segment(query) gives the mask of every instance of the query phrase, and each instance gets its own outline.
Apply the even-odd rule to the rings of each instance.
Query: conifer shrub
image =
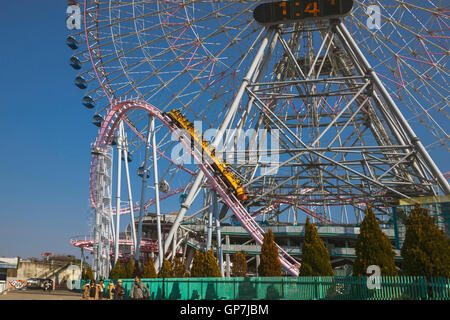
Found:
[[[266,277],[277,277],[281,276],[282,272],[282,266],[278,254],[278,249],[276,245],[274,239],[274,235],[270,229],[265,233],[261,250],[261,258],[260,264],[258,268],[258,272],[259,276]]]
[[[353,266],[353,275],[358,276],[367,276],[367,268],[371,265],[376,265],[380,267],[382,276],[388,276],[397,275],[394,258],[395,258],[395,254],[392,248],[392,245],[387,235],[383,233],[376,218],[372,208],[368,207],[365,212],[365,217],[360,227],[360,232],[357,238],[355,247],[356,255],[357,256]]]
[[[450,240],[446,238],[444,232],[438,228],[435,217],[431,217],[427,209],[423,208],[422,209],[417,203],[406,220],[405,226],[406,228],[405,239],[401,251],[403,259],[402,266],[402,273],[405,275],[416,276],[437,277],[450,278]]]
[[[302,261],[300,269],[300,276],[334,276],[333,271],[330,260],[330,256],[328,251],[325,246],[322,240],[319,236],[316,228],[313,224],[309,222],[309,218],[308,216],[305,226],[305,236],[302,248]]]

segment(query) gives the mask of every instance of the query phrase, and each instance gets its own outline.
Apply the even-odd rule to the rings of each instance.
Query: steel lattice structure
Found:
[[[115,243],[119,243],[119,215],[139,211],[140,215],[153,203],[159,216],[159,200],[183,192],[185,197],[173,226],[164,242],[158,241],[159,263],[171,246],[178,247],[179,224],[189,217],[189,211],[219,224],[235,215],[257,243],[261,243],[263,231],[255,220],[262,217],[266,220],[285,218],[297,221],[301,212],[322,223],[348,222],[348,213],[354,210],[356,222],[367,204],[375,207],[380,217],[389,215],[389,208],[403,198],[450,193],[450,187],[432,157],[448,152],[448,34],[448,9],[442,1],[354,1],[353,13],[344,19],[323,19],[266,27],[255,22],[251,13],[259,1],[85,1],[84,6],[84,30],[70,36],[67,43],[77,50],[71,60],[73,66],[81,70],[76,80],[77,86],[87,90],[82,103],[95,111],[95,120],[100,129],[95,146],[101,150],[116,145],[119,157],[124,160],[127,177],[128,204],[122,207],[120,192],[120,160],[116,187],[116,208],[111,207],[106,215],[116,215]],[[171,138],[175,128],[164,115],[164,111],[178,109],[191,121],[202,121],[203,130],[218,128],[210,143],[218,150],[227,150],[227,161],[246,189],[248,199],[243,202],[230,193],[208,164],[191,165],[178,162],[170,156],[180,140]],[[92,205],[100,213],[102,170],[103,158],[93,154],[90,191]],[[135,183],[129,178],[128,155],[142,159],[142,180]],[[279,247],[281,261],[288,272],[297,276],[299,263]],[[381,12],[380,29],[369,28],[367,8],[376,4]],[[211,203],[208,199],[194,209],[192,205],[205,187],[220,197]],[[268,157],[258,135],[262,131],[270,138],[280,138],[269,148],[277,157]],[[147,176],[154,181],[155,197],[149,200],[145,194]],[[159,197],[160,180],[171,186],[172,191]],[[140,228],[131,233],[139,257]],[[194,158],[201,158],[202,150],[189,148],[184,137],[183,143]],[[136,191],[145,207],[133,202],[132,184]],[[95,229],[115,226],[109,219]],[[116,244],[114,257],[120,256]],[[225,131],[232,128],[235,136]],[[241,131],[252,134],[238,136]]]

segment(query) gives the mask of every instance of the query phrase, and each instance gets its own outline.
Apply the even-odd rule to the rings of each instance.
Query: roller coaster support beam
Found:
[[[208,227],[207,238],[206,249],[207,251],[211,249],[212,243],[212,237],[213,219],[213,208],[214,207],[210,206],[208,212]],[[207,200],[208,200],[213,197],[211,197],[211,195],[212,192],[213,191],[209,192],[207,196]],[[206,204],[209,204],[209,201],[207,201]]]
[[[153,162],[154,180],[155,196],[155,200],[157,220],[157,233],[159,260],[159,266],[162,266],[164,254],[163,247],[161,228],[161,216],[160,209],[159,186],[158,168],[157,161],[157,149],[156,138],[155,121],[155,117],[152,117],[151,122],[151,132],[153,149]]]
[[[133,248],[136,252],[136,245],[137,241],[136,238],[136,230],[135,226],[133,205],[132,196],[130,177],[129,173],[128,158],[128,148],[126,144],[124,144],[123,152],[123,156],[125,165],[125,170],[127,182],[128,196],[130,209],[131,227],[133,244]],[[124,130],[122,133],[122,137],[126,138]]]
[[[450,186],[440,170],[430,156],[424,146],[411,127],[386,89],[378,76],[372,67],[359,48],[357,44],[341,20],[336,26],[337,32],[343,41],[347,42],[353,52],[357,58],[364,67],[366,72],[370,75],[373,80],[375,85],[379,90],[387,104],[408,136],[411,142],[414,146],[431,172],[437,180],[441,189],[446,195],[450,194]]]
[[[142,182],[140,202],[140,207],[138,227],[138,232],[136,249],[135,254],[135,260],[138,261],[140,260],[140,247],[142,236],[142,228],[145,206],[143,205],[145,201],[145,193],[147,186],[148,161],[150,146],[150,141],[151,133],[150,135],[152,117],[150,115],[149,117],[147,135],[145,150],[145,158],[144,158]]]
[[[81,248],[80,270],[81,270],[80,275],[80,280],[84,280],[82,278],[83,273],[83,269],[85,260],[84,254],[84,250],[85,249]]]
[[[211,146],[215,148],[218,146],[222,139],[226,129],[229,127],[231,121],[234,117],[242,97],[250,81],[258,66],[265,65],[261,63],[262,59],[270,59],[270,55],[268,54],[264,56],[265,51],[272,37],[273,40],[273,28],[267,28],[266,33],[256,54],[246,76],[243,80],[233,102],[229,108],[225,117]],[[174,233],[177,232],[179,226],[187,211],[190,207],[195,198],[195,196],[204,176],[203,172],[200,170],[191,188],[185,201],[181,206],[181,208],[167,236],[164,246],[164,252],[168,250],[170,243],[173,239]]]
[[[119,248],[120,226],[120,210],[121,204],[120,206],[121,198],[121,167],[122,145],[123,141],[122,140],[122,134],[123,122],[121,121],[119,125],[119,129],[117,132],[117,182],[116,187],[117,185],[116,196],[116,225],[114,253],[114,265],[116,265],[119,255]]]
[[[142,175],[141,202],[140,200],[139,212],[138,235],[135,256],[135,260],[139,262],[139,257],[141,250],[142,228],[142,222],[144,218],[145,207],[143,204],[145,201],[145,190],[147,190],[147,184],[148,162],[148,158],[150,151],[150,137],[151,137],[150,133],[151,122],[153,117],[149,116],[148,118],[147,131],[147,139],[145,143],[145,148],[144,169]]]
[[[217,195],[215,191],[211,190],[212,211],[214,216],[216,226],[217,248],[217,254],[220,270],[222,277],[224,277],[223,255],[222,246],[221,229],[219,213],[218,206]]]

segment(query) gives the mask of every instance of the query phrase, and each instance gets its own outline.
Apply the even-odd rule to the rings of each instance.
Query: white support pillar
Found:
[[[80,277],[80,282],[82,279],[83,270],[84,258],[85,260],[84,255],[84,251],[82,247],[81,250],[81,255],[80,270],[81,270]]]
[[[225,256],[226,258],[226,268],[225,273],[226,277],[231,277],[231,267],[230,254],[228,253],[227,252]],[[226,235],[225,236],[225,243],[229,251],[230,245],[230,238],[228,234]]]
[[[109,209],[108,207],[110,219],[110,235],[112,243],[114,243],[115,239],[115,231],[113,215],[112,200],[111,198],[111,201],[109,201]],[[113,191],[113,175],[114,169],[113,165],[114,163],[114,159],[113,152],[111,152],[111,175],[109,189],[109,193],[112,198]],[[118,162],[118,166],[120,164],[119,160]]]
[[[134,213],[132,197],[131,185],[129,172],[128,159],[127,160],[128,154],[127,148],[126,145],[123,151],[125,165],[126,179],[127,181],[128,197],[130,209],[131,226],[131,230],[133,243],[133,250],[136,251],[136,242],[137,244],[136,235],[136,231],[134,217]]]
[[[216,192],[213,190],[211,190],[212,209],[215,221],[216,228],[217,250],[218,261],[222,277],[224,277],[223,255],[222,246],[221,229],[219,213],[218,209],[217,196]]]
[[[145,155],[143,167],[142,185],[141,188],[140,207],[138,229],[137,241],[135,255],[135,260],[139,261],[140,255],[140,245],[142,236],[142,232],[143,218],[145,210],[144,204],[145,200],[145,193],[147,186],[148,165],[148,161],[150,145],[150,141],[151,133],[150,135],[152,117],[149,116],[147,131],[147,137],[145,151]],[[153,258],[153,251],[151,255],[152,260]]]
[[[173,260],[176,256],[177,240],[178,236],[177,238],[177,233],[175,233],[174,236],[174,238],[172,242],[172,250],[171,259],[173,263]]]
[[[153,163],[154,179],[155,199],[157,222],[157,235],[159,255],[158,256],[158,261],[159,263],[157,267],[156,266],[158,272],[162,265],[164,256],[163,243],[161,229],[161,216],[160,209],[159,186],[158,170],[157,159],[157,151],[156,136],[155,123],[155,119],[156,118],[152,117],[151,122],[151,133],[152,141],[153,149],[152,147],[153,155]]]
[[[120,226],[120,213],[121,191],[121,167],[122,145],[123,141],[122,140],[122,130],[123,124],[121,120],[117,133],[117,174],[116,197],[116,224],[115,241],[114,260],[114,264],[116,264],[118,259],[119,253]]]
[[[260,255],[257,254],[255,257],[256,259],[255,258],[256,262],[256,276],[259,276],[258,270],[260,263]]]
[[[188,271],[189,270],[190,270],[193,259],[195,252],[195,250],[191,249],[188,254],[186,258],[185,264]]]
[[[207,238],[206,249],[207,251],[211,249],[212,243],[212,239],[213,219],[213,206],[210,206],[209,210],[208,211],[208,219]],[[205,206],[211,203],[209,202],[212,201],[211,193],[214,191],[210,190],[208,193],[207,200],[205,204]]]

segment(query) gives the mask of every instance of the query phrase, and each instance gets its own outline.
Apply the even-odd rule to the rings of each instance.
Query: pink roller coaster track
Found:
[[[78,236],[70,239],[71,245],[93,252],[94,239],[86,236]],[[144,252],[158,252],[158,247],[157,242],[150,239],[142,239],[141,244],[141,249]],[[120,239],[119,242],[120,245],[131,246],[133,245],[133,241],[130,239]],[[113,254],[112,250],[110,250],[110,254]],[[112,246],[112,241],[111,244]]]
[[[238,199],[234,195],[227,192],[227,187],[220,177],[212,174],[213,170],[208,163],[202,163],[202,151],[196,146],[192,150],[190,142],[191,138],[187,132],[182,132],[179,138],[180,142],[184,145],[185,149],[189,151],[196,161],[204,174],[210,187],[217,192],[239,220],[244,228],[259,245],[262,245],[264,231],[249,214]],[[170,123],[170,119],[163,115],[160,110],[145,101],[135,100],[137,101],[125,101],[113,103],[101,126],[94,146],[99,149],[104,150],[110,145],[116,130],[121,119],[125,118],[128,111],[136,109],[140,109],[145,111],[159,120],[172,132],[179,129]],[[288,272],[294,276],[298,276],[300,263],[290,256],[287,252],[277,245],[279,252],[279,257],[282,265]],[[95,165],[97,161],[97,157],[94,153],[91,168],[91,179],[90,188],[91,202],[95,207],[95,192],[96,174]]]
[[[90,252],[93,253],[94,251],[94,243],[95,243],[94,239],[86,236],[77,236],[70,239],[71,245]],[[148,253],[158,253],[158,242],[151,239],[141,239],[141,252]],[[120,245],[131,247],[133,246],[133,241],[130,239],[120,239],[119,242]],[[125,254],[119,251],[119,258],[129,258],[131,254]],[[111,256],[114,254],[112,250],[109,251]],[[177,254],[181,254],[182,252],[178,250]],[[111,248],[113,244],[111,240]]]

